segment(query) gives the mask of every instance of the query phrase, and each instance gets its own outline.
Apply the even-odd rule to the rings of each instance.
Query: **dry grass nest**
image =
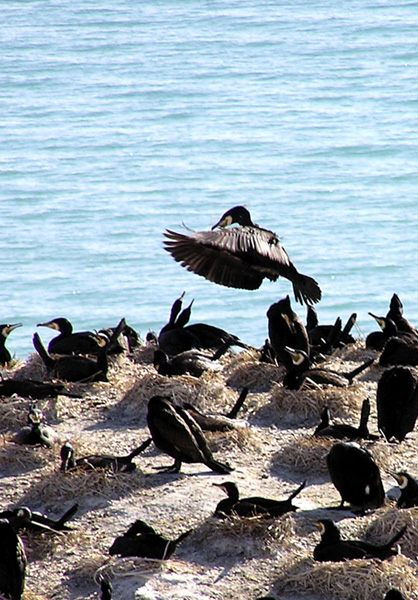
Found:
[[[406,525],[406,531],[398,543],[402,549],[402,554],[412,559],[416,560],[418,553],[418,508],[414,507],[407,509],[389,508],[382,512],[377,519],[375,519],[369,528],[368,533],[374,538],[385,539],[389,539]]]
[[[259,362],[257,357],[252,351],[245,351],[233,356],[224,370],[227,385],[234,388],[240,389],[246,387],[253,391],[261,392],[270,390],[272,383],[280,381],[284,375],[284,368],[272,364]]]

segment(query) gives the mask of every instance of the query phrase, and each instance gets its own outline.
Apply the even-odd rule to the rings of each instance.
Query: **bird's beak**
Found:
[[[231,224],[231,220],[230,217],[223,217],[210,229],[213,230],[217,228],[217,227],[222,228],[223,228]]]

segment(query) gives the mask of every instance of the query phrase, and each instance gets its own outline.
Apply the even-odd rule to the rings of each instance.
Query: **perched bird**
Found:
[[[89,470],[103,469],[110,470],[114,472],[124,472],[129,473],[135,470],[136,466],[132,460],[149,446],[152,440],[150,437],[137,448],[133,450],[130,454],[122,456],[102,455],[92,455],[76,458],[72,444],[68,441],[61,447],[61,461],[60,470],[64,472],[74,468]]]
[[[322,519],[316,524],[321,534],[321,540],[318,545],[314,548],[313,556],[315,560],[323,562],[328,561],[336,562],[353,559],[365,559],[376,558],[383,560],[388,558],[397,554],[393,547],[399,540],[405,532],[406,526],[394,535],[386,544],[378,545],[358,540],[342,540],[339,530],[333,521],[329,519]]]
[[[398,329],[394,321],[387,317],[382,316],[378,316],[370,312],[368,314],[377,322],[380,328],[380,331],[374,331],[369,334],[366,338],[366,347],[374,349],[379,351],[383,349],[387,341],[392,337],[398,335]]]
[[[330,424],[330,417],[329,408],[325,407],[321,413],[321,421],[314,431],[314,437],[329,437],[337,439],[343,439],[345,438],[353,440],[358,439],[377,439],[377,436],[372,436],[369,431],[368,426],[368,421],[370,413],[370,401],[366,398],[362,404],[360,422],[358,427],[343,423],[336,423]]]
[[[28,425],[22,428],[13,436],[12,441],[19,444],[26,445],[39,445],[50,448],[55,444],[59,442],[59,437],[53,428],[48,425],[43,423],[43,412],[33,406],[31,406],[28,413]]]
[[[69,395],[63,384],[39,381],[27,378],[9,378],[7,379],[0,379],[0,397],[9,397],[15,394],[21,397],[36,399],[42,399],[50,397],[55,397],[60,394]]]
[[[122,557],[128,557],[135,556],[163,560],[171,557],[179,543],[183,540],[193,531],[189,530],[183,533],[174,540],[169,540],[159,534],[150,526],[140,520],[136,520],[129,528],[126,533],[116,538],[109,550],[109,555],[118,555]]]
[[[267,517],[277,517],[289,512],[296,511],[297,507],[292,504],[292,500],[302,491],[306,484],[306,480],[285,500],[279,500],[255,496],[253,497],[240,498],[237,485],[233,482],[226,482],[219,484],[212,484],[220,488],[227,494],[228,498],[219,502],[215,510],[215,515],[223,517],[227,515],[235,514],[242,517],[260,516]]]
[[[418,336],[407,335],[396,335],[389,338],[385,344],[379,359],[380,366],[399,365],[418,366]]]
[[[305,382],[316,384],[331,385],[339,387],[345,387],[351,384],[354,378],[375,362],[373,358],[367,360],[358,367],[348,372],[343,372],[337,371],[323,367],[310,367],[311,363],[310,359],[306,352],[289,347],[285,347],[285,351],[291,356],[292,367],[288,368],[285,376],[283,380],[283,386],[289,389],[295,390],[300,389]]]
[[[394,366],[384,371],[381,376],[377,386],[376,398],[378,427],[388,441],[395,437],[400,442],[404,440],[407,434],[413,430],[415,425],[418,414],[418,376],[415,370],[410,367],[402,366]]]
[[[164,468],[165,472],[179,472],[182,462],[191,463],[202,463],[212,470],[218,473],[227,474],[231,472],[231,467],[215,460],[208,446],[202,430],[187,410],[172,403],[168,397],[160,396],[153,396],[148,403],[147,422],[154,444],[163,452],[174,458],[175,462],[172,467]]]
[[[76,354],[80,354],[85,355],[90,354],[97,355],[102,346],[97,334],[89,331],[73,332],[73,327],[70,321],[66,318],[59,317],[43,323],[38,323],[37,327],[47,327],[59,332],[57,336],[51,339],[48,345],[48,350],[50,353],[63,355]]]
[[[314,354],[323,353],[329,354],[336,348],[340,348],[355,342],[355,338],[351,335],[351,331],[357,319],[357,313],[351,314],[344,327],[342,327],[342,321],[339,316],[333,325],[323,325],[319,324],[318,316],[316,310],[312,305],[307,305],[307,312],[306,329],[308,334],[311,350]]]
[[[399,331],[406,332],[413,334],[418,336],[418,330],[404,317],[403,312],[403,305],[398,295],[395,293],[391,298],[389,310],[386,317],[392,320],[396,325]]]
[[[0,519],[6,519],[12,526],[16,532],[27,530],[38,532],[59,532],[71,530],[67,523],[74,515],[80,506],[76,503],[58,519],[54,519],[43,514],[32,510],[27,507],[19,507],[0,512]]]
[[[188,235],[166,230],[164,246],[174,259],[189,270],[215,283],[229,287],[253,290],[259,288],[264,278],[276,281],[281,275],[292,282],[296,300],[302,303],[317,303],[321,297],[321,291],[316,281],[312,278],[299,273],[275,234],[253,223],[249,212],[244,206],[236,206],[226,212],[210,231],[192,232]],[[229,229],[225,228],[234,223],[239,226]]]
[[[9,334],[14,330],[22,326],[22,323],[17,323],[13,324],[0,324],[0,365],[4,366],[12,360],[12,356],[9,350],[5,347],[6,340]]]
[[[248,394],[248,388],[244,387],[239,397],[233,407],[226,415],[209,413],[204,414],[195,407],[189,403],[184,403],[183,407],[188,411],[198,424],[203,431],[226,431],[247,426],[247,423],[242,421],[237,421],[236,417],[244,402]]]
[[[385,500],[385,494],[379,468],[369,452],[354,442],[338,442],[333,445],[328,454],[326,460],[331,481],[338,491],[341,497],[341,502],[339,508],[343,508],[345,502],[358,506],[363,513],[366,509],[373,509],[382,506]]]
[[[167,376],[171,376],[188,374],[199,378],[206,370],[213,371],[220,370],[221,366],[216,362],[230,347],[230,343],[225,343],[216,353],[210,356],[197,350],[189,350],[176,355],[170,358],[166,353],[159,349],[154,351],[153,364],[160,375]]]
[[[292,366],[292,360],[285,347],[297,348],[309,355],[310,351],[310,345],[307,331],[300,317],[292,310],[290,297],[286,296],[285,298],[271,305],[267,312],[269,338],[276,357],[277,361],[282,364],[289,370]]]
[[[23,544],[10,523],[3,518],[0,522],[0,537],[1,541],[0,548],[0,593],[10,600],[21,600],[24,591],[27,560]]]
[[[399,486],[401,493],[397,501],[397,508],[410,508],[418,505],[418,483],[411,475],[404,471],[396,473],[391,474],[396,480]]]

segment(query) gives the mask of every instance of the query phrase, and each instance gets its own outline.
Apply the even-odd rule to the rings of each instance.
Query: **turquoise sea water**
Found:
[[[0,8],[3,25],[0,35],[0,271],[2,280],[0,322],[22,322],[24,326],[10,335],[7,347],[21,359],[32,351],[32,336],[38,322],[66,315],[78,330],[114,325],[122,316],[144,336],[150,327],[158,330],[166,321],[172,301],[185,289],[187,300],[195,299],[192,321],[207,321],[239,335],[245,342],[261,346],[267,334],[266,309],[292,290],[288,280],[265,284],[256,292],[220,288],[182,269],[162,248],[163,229],[207,229],[232,205],[247,204],[255,221],[276,232],[299,270],[316,278],[324,291],[317,309],[323,323],[358,312],[358,336],[377,328],[367,312],[385,313],[393,291],[401,296],[407,318],[418,324],[417,184],[418,180],[418,47],[416,41],[417,2],[361,1],[356,2],[251,0],[208,1],[192,0],[113,1],[99,0],[4,1]],[[53,332],[39,330],[46,342]],[[302,317],[306,310],[293,303]]]

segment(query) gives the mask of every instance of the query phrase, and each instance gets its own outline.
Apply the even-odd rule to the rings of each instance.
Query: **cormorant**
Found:
[[[346,438],[351,440],[360,439],[377,439],[377,436],[371,436],[368,427],[368,421],[370,413],[370,402],[367,398],[363,401],[361,411],[360,422],[358,427],[343,423],[336,423],[330,424],[330,417],[329,408],[325,407],[321,413],[321,421],[314,431],[314,437],[329,437],[337,439],[342,439]]]
[[[292,365],[292,360],[285,348],[288,347],[300,349],[309,355],[310,351],[310,345],[307,331],[300,317],[292,310],[290,297],[286,296],[285,298],[271,305],[267,312],[269,338],[278,362],[284,365],[286,369],[290,369]]]
[[[378,427],[388,441],[395,437],[400,442],[404,440],[405,436],[414,429],[418,413],[418,376],[414,369],[404,366],[395,366],[385,370],[382,374],[377,386],[376,400],[377,410]]]
[[[401,592],[396,589],[392,588],[386,594],[384,598],[384,600],[406,600],[406,599]]]
[[[100,600],[112,600],[113,591],[113,587],[110,580],[106,577],[101,576],[100,578],[99,576],[98,582],[100,586],[101,591]]]
[[[48,345],[48,352],[55,354],[67,355],[74,354],[80,354],[85,355],[90,354],[97,355],[102,347],[97,334],[89,331],[73,332],[73,327],[70,321],[66,318],[59,317],[46,322],[37,324],[38,327],[47,327],[59,332],[59,335],[51,339]]]
[[[17,533],[24,530],[36,531],[41,533],[47,531],[57,532],[68,531],[73,529],[66,524],[74,515],[80,506],[76,503],[58,519],[54,519],[43,514],[32,510],[27,507],[19,507],[0,512],[0,519],[7,519]]]
[[[59,442],[59,437],[52,427],[42,423],[43,417],[42,411],[31,405],[28,415],[28,425],[22,428],[16,433],[12,439],[13,442],[24,445],[39,445],[50,448],[55,444]]]
[[[401,493],[397,501],[397,508],[410,508],[418,505],[418,484],[416,480],[410,475],[404,471],[396,473],[391,474],[396,480],[399,486]]]
[[[405,334],[401,336],[400,335],[392,336],[385,344],[379,359],[380,366],[399,365],[418,366],[418,338],[417,336]]]
[[[92,359],[82,355],[65,355],[55,359],[47,351],[38,333],[35,333],[33,337],[33,344],[43,361],[50,377],[66,381],[83,383],[81,382],[107,381],[108,359],[108,348],[111,343],[116,340],[126,324],[125,319],[122,318],[113,333],[110,339],[97,336],[97,341],[101,345],[101,349],[97,356],[97,360]]]
[[[397,554],[397,551],[392,548],[399,540],[406,530],[406,525],[390,539],[386,544],[378,545],[358,540],[342,540],[339,530],[333,521],[329,519],[322,519],[316,525],[321,534],[321,540],[314,550],[313,555],[314,559],[322,562],[329,561],[336,562],[353,559],[363,559],[376,558],[383,560]]]
[[[418,337],[418,331],[403,315],[403,305],[398,295],[395,293],[391,298],[389,310],[386,317],[392,320],[396,325],[399,331],[410,333]]]
[[[283,381],[284,387],[294,390],[300,389],[306,380],[315,384],[333,385],[339,387],[345,387],[351,384],[354,378],[367,368],[374,362],[373,358],[367,360],[358,367],[348,372],[341,372],[323,367],[310,367],[311,362],[306,352],[286,346],[285,350],[291,357],[292,366],[288,369]]]
[[[385,494],[379,468],[368,451],[354,442],[338,442],[331,447],[326,459],[331,480],[341,496],[340,508],[344,507],[345,502],[360,507],[362,512],[382,506],[385,500]]]
[[[268,517],[277,517],[289,512],[296,511],[297,507],[292,504],[292,500],[302,491],[306,484],[306,480],[285,500],[279,500],[255,496],[253,497],[240,498],[237,485],[233,482],[226,482],[219,484],[213,484],[223,490],[227,494],[228,498],[219,502],[215,510],[215,515],[222,517],[229,515],[235,514],[242,517],[261,516]]]
[[[114,472],[121,472],[130,473],[136,469],[136,465],[132,460],[149,446],[152,440],[150,437],[137,448],[133,450],[130,454],[122,456],[102,455],[92,455],[81,457],[76,459],[72,444],[68,441],[61,447],[61,461],[60,470],[64,472],[75,468],[89,470],[103,469],[110,470]]]
[[[226,431],[247,425],[247,423],[241,421],[237,421],[236,417],[246,398],[249,391],[247,387],[244,387],[239,397],[231,410],[225,415],[208,413],[204,414],[195,407],[189,403],[185,403],[183,406],[191,415],[204,431]]]
[[[0,397],[9,397],[15,394],[21,397],[36,399],[42,399],[50,397],[55,397],[60,394],[68,395],[68,393],[65,389],[64,385],[60,383],[43,382],[26,378],[22,379],[18,378],[10,378],[6,379],[0,379]]]
[[[213,471],[223,474],[229,474],[232,468],[214,459],[205,439],[203,431],[187,410],[172,403],[168,397],[160,396],[153,396],[148,403],[147,423],[155,445],[163,452],[174,458],[175,462],[172,467],[164,468],[165,472],[179,472],[182,462],[191,463],[203,463]]]
[[[188,235],[166,230],[164,246],[174,259],[189,270],[215,283],[229,287],[252,290],[258,289],[265,277],[275,282],[281,275],[291,281],[296,300],[302,303],[317,303],[321,297],[321,291],[317,283],[313,278],[300,274],[281,245],[278,237],[272,232],[262,228],[252,222],[249,211],[244,206],[236,206],[226,212],[210,231],[192,232]],[[226,227],[235,223],[240,226],[228,229]]]
[[[230,347],[230,343],[225,343],[214,355],[209,356],[197,350],[189,350],[176,355],[170,358],[166,353],[159,349],[154,351],[153,364],[160,375],[169,376],[189,374],[195,377],[199,377],[207,370],[219,370],[220,366],[216,362]]]
[[[0,593],[10,600],[21,600],[25,585],[25,578],[27,561],[25,551],[22,543],[20,539],[9,522],[2,519],[0,522],[0,537],[1,541],[0,548]]]
[[[136,520],[123,535],[116,538],[109,550],[109,555],[118,555],[122,557],[128,557],[135,556],[162,560],[170,558],[173,553],[180,542],[190,534],[192,530],[186,531],[174,540],[168,540],[158,533],[150,526],[140,520]]]
[[[17,323],[13,324],[0,324],[0,365],[4,366],[9,363],[12,359],[12,355],[6,347],[5,345],[7,337],[11,332],[17,328],[22,326],[22,323]]]
[[[330,354],[336,348],[340,348],[355,342],[355,338],[351,334],[351,330],[356,322],[357,318],[357,314],[352,312],[343,329],[341,317],[338,317],[333,325],[320,325],[318,319],[316,309],[312,306],[308,304],[307,309],[306,329],[308,334],[311,351],[316,354],[321,353]]]

